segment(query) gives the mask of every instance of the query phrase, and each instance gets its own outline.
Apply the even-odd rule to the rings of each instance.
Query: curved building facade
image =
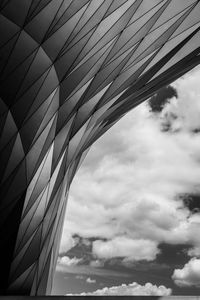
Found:
[[[200,63],[200,3],[196,0],[16,0],[0,0],[0,184],[0,257],[2,258],[1,271],[3,275],[0,284],[1,294],[14,294],[39,295],[50,294],[53,274],[55,267],[69,188],[76,171],[92,143],[97,139],[125,114],[131,109],[154,94],[161,87],[173,81]]]

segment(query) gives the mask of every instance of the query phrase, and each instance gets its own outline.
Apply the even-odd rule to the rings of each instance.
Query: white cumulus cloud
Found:
[[[82,261],[82,258],[77,258],[75,257],[71,258],[67,256],[62,256],[64,257],[59,257],[57,263],[57,270],[63,272],[61,271],[65,272],[66,271],[68,267],[75,266],[80,262]]]
[[[124,236],[120,237],[117,237],[113,239],[108,241],[96,240],[93,244],[93,254],[100,258],[105,258],[109,259],[115,257],[126,257],[133,260],[154,260],[159,251],[155,242],[148,240],[135,240]]]
[[[96,283],[96,280],[95,279],[91,279],[89,276],[86,280],[86,282],[92,284],[92,283]]]
[[[175,269],[174,274],[173,272],[172,278],[177,285],[180,286],[193,286],[200,287],[200,259],[194,258],[192,258],[187,264],[186,263],[182,269]]]
[[[164,286],[163,285],[159,286],[153,285],[150,283],[146,283],[145,285],[141,285],[135,282],[132,283],[127,285],[123,284],[120,286],[106,287],[102,289],[97,290],[91,293],[82,293],[79,295],[103,295],[101,296],[108,295],[118,295],[116,296],[125,295],[130,296],[134,295],[155,296],[167,296],[171,294],[171,289]]]

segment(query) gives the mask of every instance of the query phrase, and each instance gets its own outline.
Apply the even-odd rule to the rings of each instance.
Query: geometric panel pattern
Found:
[[[200,2],[196,0],[43,0],[0,0],[0,177],[0,256],[3,260],[1,267],[3,278],[0,283],[1,294],[15,294],[38,295],[50,294],[67,200],[67,195],[72,179],[91,145],[97,139],[125,114],[130,110],[151,96],[161,87],[170,83],[200,63]]]

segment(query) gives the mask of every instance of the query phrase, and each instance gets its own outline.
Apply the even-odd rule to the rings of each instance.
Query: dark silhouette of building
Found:
[[[97,139],[127,112],[154,94],[157,90],[173,81],[197,65],[200,60],[200,2],[195,0],[53,0],[0,0],[0,177],[0,250],[2,278],[0,282],[1,294],[16,294],[39,295],[50,294],[67,200],[67,196],[70,184],[78,168],[92,143]]]

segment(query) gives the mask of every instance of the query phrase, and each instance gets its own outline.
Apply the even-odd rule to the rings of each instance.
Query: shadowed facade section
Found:
[[[37,0],[0,0],[0,176],[0,257],[2,258],[1,271],[3,279],[0,283],[1,294],[16,294],[39,295],[50,294],[53,275],[56,263],[68,192],[72,179],[91,145],[106,131],[127,112],[154,94],[157,90],[173,81],[200,63],[200,2],[195,0]]]

